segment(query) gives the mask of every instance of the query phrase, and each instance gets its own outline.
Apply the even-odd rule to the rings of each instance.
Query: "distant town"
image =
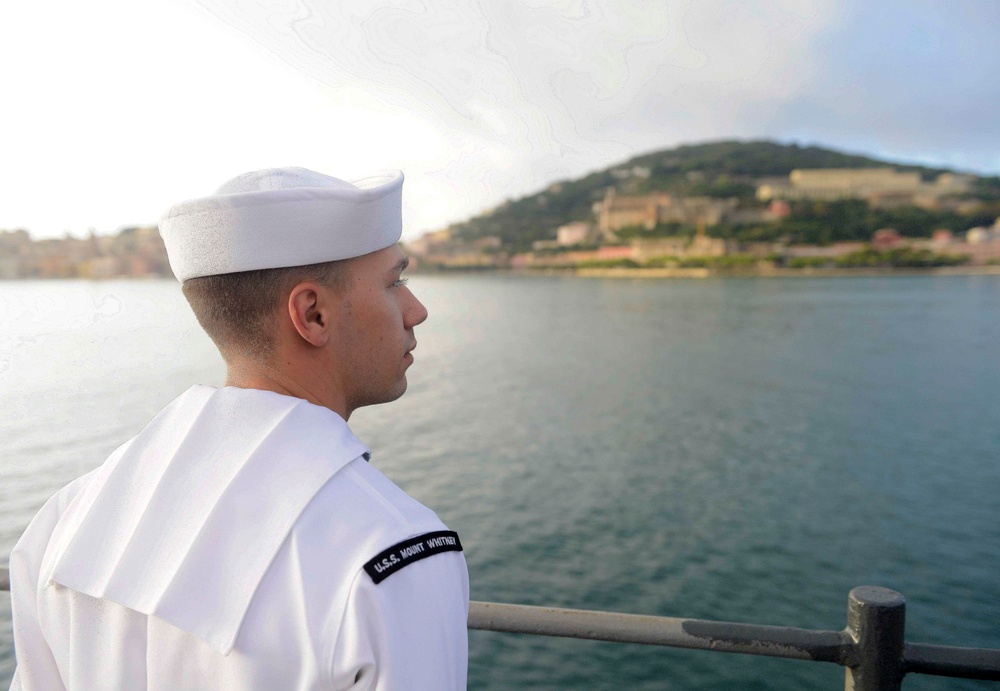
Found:
[[[900,172],[892,168],[794,170],[785,178],[767,178],[757,182],[754,203],[746,204],[734,197],[684,196],[662,192],[640,195],[619,194],[613,186],[592,207],[592,218],[551,228],[551,239],[533,241],[530,251],[507,253],[499,236],[487,236],[465,241],[450,229],[430,233],[409,244],[411,251],[426,267],[438,269],[502,268],[525,269],[616,267],[715,267],[719,269],[762,266],[797,268],[898,266],[923,267],[966,264],[977,265],[1000,264],[1000,216],[987,226],[973,225],[933,229],[929,237],[908,237],[893,227],[877,228],[868,239],[825,243],[797,243],[785,237],[766,241],[712,236],[717,226],[759,228],[792,219],[796,203],[829,205],[853,201],[871,209],[917,209],[935,212],[947,211],[960,222],[982,210],[983,202],[967,196],[976,177],[942,172],[933,182],[924,182],[918,172]],[[610,172],[620,180],[649,178],[649,168],[614,169]]]
[[[53,239],[33,240],[26,229],[0,231],[0,280],[21,279],[107,279],[129,277],[172,277],[163,242],[156,227],[132,227],[123,229],[115,236],[100,236],[91,232],[88,237],[80,239],[69,236]]]
[[[737,270],[899,267],[915,268],[1000,265],[1000,217],[984,215],[997,206],[972,195],[977,177],[944,172],[928,180],[925,174],[888,167],[796,169],[786,176],[736,179],[742,194],[726,197],[659,191],[636,193],[651,176],[651,168],[638,165],[609,169],[611,183],[591,205],[584,217],[553,227],[532,229],[541,238],[521,247],[499,235],[471,237],[467,227],[453,227],[430,233],[405,244],[416,268],[422,271],[631,269],[654,268]],[[131,227],[113,236],[35,240],[23,229],[0,231],[0,279],[101,278],[171,276],[162,239],[155,227]],[[921,236],[890,226],[877,228],[866,238],[838,239],[839,224],[831,232],[822,225],[852,223],[850,214],[882,214],[887,218],[948,219],[950,226],[935,227]],[[702,173],[688,170],[684,177],[696,190]],[[559,183],[546,190],[552,195],[561,192]],[[802,242],[811,232],[820,241]],[[535,202],[544,206],[545,194]]]

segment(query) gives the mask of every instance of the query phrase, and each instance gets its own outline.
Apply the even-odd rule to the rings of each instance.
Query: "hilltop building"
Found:
[[[919,172],[899,172],[892,168],[874,168],[846,169],[797,169],[792,171],[786,180],[776,179],[764,180],[757,188],[756,197],[763,202],[774,199],[832,201],[846,199],[865,199],[876,205],[889,206],[901,204],[930,205],[939,197],[960,195],[968,193],[974,181],[974,176],[948,173],[941,174],[931,183],[924,182]]]
[[[623,228],[637,226],[651,229],[655,227],[657,223],[659,208],[670,204],[670,194],[656,194],[627,197],[618,196],[613,188],[609,188],[606,193],[604,199],[594,205],[594,210],[598,218],[598,227],[602,235],[609,239],[613,237],[615,232]]]
[[[559,246],[572,246],[582,244],[592,240],[592,231],[591,224],[583,222],[575,222],[558,227],[556,231],[556,241]]]
[[[650,230],[660,224],[671,223],[712,226],[717,225],[734,212],[738,204],[737,199],[722,199],[706,197],[678,197],[663,192],[640,196],[619,196],[613,188],[609,188],[603,200],[593,206],[598,219],[598,227],[602,236],[611,239],[618,230],[629,227],[640,227]]]
[[[558,227],[555,232],[556,239],[537,240],[532,243],[532,250],[544,252],[560,250],[586,244],[596,244],[600,239],[595,234],[591,224],[584,222],[574,222]]]

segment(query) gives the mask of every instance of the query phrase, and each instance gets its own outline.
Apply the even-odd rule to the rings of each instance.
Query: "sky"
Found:
[[[477,214],[503,202],[648,152],[681,144],[726,139],[774,139],[991,174],[1000,173],[1000,6],[993,0],[834,2],[691,0],[630,1],[540,0],[345,1],[325,0],[40,0],[5,4],[0,11],[0,229],[26,228],[37,238],[114,232],[124,226],[153,224],[173,202],[209,194],[226,180],[247,170],[296,164],[349,180],[380,169],[404,170],[404,240]]]

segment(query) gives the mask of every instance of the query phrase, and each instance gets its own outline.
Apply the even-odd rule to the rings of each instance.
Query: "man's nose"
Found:
[[[407,329],[413,328],[426,320],[428,316],[428,312],[424,305],[407,289],[409,293],[409,303],[405,315],[405,325]]]

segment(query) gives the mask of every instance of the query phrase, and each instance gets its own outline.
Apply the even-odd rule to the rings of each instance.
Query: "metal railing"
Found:
[[[1000,650],[905,643],[905,601],[900,594],[886,588],[863,586],[852,589],[848,599],[848,624],[843,631],[816,631],[796,628],[615,613],[476,602],[470,604],[469,627],[473,629],[645,644],[835,663],[845,668],[845,691],[897,691],[906,673],[915,673],[995,681],[1000,681]]]
[[[845,691],[899,691],[905,674],[914,673],[994,681],[1000,681],[1000,649],[965,648],[905,642],[905,600],[899,593],[882,587],[860,586],[849,593],[847,627],[841,631],[822,631],[762,625],[482,602],[470,602],[469,629],[653,645],[834,663],[845,667]],[[0,566],[0,590],[9,590],[9,571]]]

